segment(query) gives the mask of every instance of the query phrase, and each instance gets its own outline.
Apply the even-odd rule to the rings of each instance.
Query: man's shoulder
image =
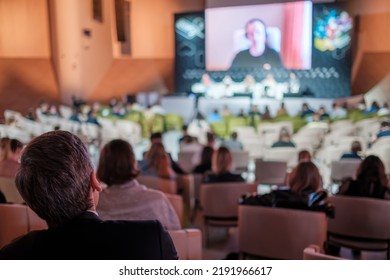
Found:
[[[150,259],[175,258],[175,253],[173,245],[167,232],[157,220],[143,221],[103,221],[96,219],[96,220],[72,223],[64,227],[32,232],[16,240],[7,246],[0,250],[0,259],[110,259]],[[168,255],[163,255],[163,247],[168,248]]]

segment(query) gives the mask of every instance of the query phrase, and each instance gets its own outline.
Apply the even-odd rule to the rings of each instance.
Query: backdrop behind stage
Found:
[[[203,12],[180,14],[175,15],[175,78],[176,92],[196,93],[201,96],[209,97],[214,99],[238,96],[250,96],[255,99],[267,97],[281,100],[285,97],[300,97],[337,98],[351,96],[350,80],[351,72],[351,48],[352,20],[346,10],[345,3],[315,4],[306,1],[275,4],[211,8]],[[248,50],[249,46],[247,23],[255,17],[265,22],[267,29],[267,45],[272,47],[280,56],[283,64],[275,66],[270,63],[263,63],[255,67],[234,67],[232,62],[235,55],[243,50]],[[278,21],[270,20],[279,17]]]

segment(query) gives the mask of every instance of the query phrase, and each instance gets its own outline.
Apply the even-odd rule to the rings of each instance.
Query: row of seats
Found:
[[[204,219],[206,246],[209,244],[208,227],[213,226],[233,227],[238,226],[239,248],[242,258],[246,258],[247,255],[275,259],[301,259],[303,250],[310,244],[317,244],[321,246],[341,246],[356,250],[381,251],[387,252],[387,259],[390,259],[390,225],[388,213],[390,213],[390,201],[367,198],[359,198],[343,196],[333,196],[329,199],[335,206],[335,218],[327,218],[325,213],[321,212],[243,205],[239,205],[238,201],[243,193],[256,192],[256,186],[252,184],[240,183],[225,183],[223,184],[203,184],[200,191],[202,212]]]
[[[0,248],[6,245],[16,238],[30,232],[30,231],[47,229],[47,223],[39,217],[27,206],[20,204],[0,204]],[[174,243],[180,259],[184,260],[189,259],[194,260],[198,260],[202,259],[202,235],[200,230],[196,229],[184,229],[180,230],[173,230],[168,232],[170,234]]]

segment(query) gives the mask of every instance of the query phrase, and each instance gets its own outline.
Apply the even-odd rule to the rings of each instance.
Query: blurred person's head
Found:
[[[322,180],[318,169],[313,162],[300,162],[292,171],[289,177],[289,186],[291,191],[299,194],[305,192],[316,192],[321,188],[322,184]]]
[[[213,171],[217,174],[224,173],[232,170],[233,164],[233,159],[231,153],[229,149],[223,146],[222,146],[218,148],[218,150],[213,154],[212,167]]]
[[[311,155],[309,151],[307,150],[303,150],[298,153],[298,162],[311,162]]]
[[[156,133],[152,133],[150,137],[150,140],[152,144],[157,143],[162,143],[162,133],[160,132],[154,132]]]
[[[160,165],[170,164],[169,163],[169,157],[165,150],[165,149],[162,143],[158,142],[154,143],[153,143],[149,150],[145,155],[145,157],[150,163],[154,168],[159,169]]]
[[[266,26],[264,22],[261,20],[256,18],[248,21],[245,26],[245,32],[246,36],[250,42],[251,44],[251,49],[254,49],[258,51],[258,56],[260,56],[264,51],[266,45],[267,33]],[[256,56],[256,55],[252,53],[252,55]]]
[[[383,186],[388,186],[389,182],[385,171],[385,167],[383,163],[380,158],[374,155],[370,155],[363,160],[359,166],[357,170],[357,174],[356,179],[362,186],[368,189],[370,188],[372,184],[379,184]]]
[[[286,127],[282,127],[279,134],[279,141],[282,142],[289,142],[291,141],[291,137],[289,132],[287,128]]]
[[[238,136],[237,132],[232,132],[231,135],[231,139],[233,140],[237,140]]]
[[[101,152],[97,169],[97,178],[108,186],[119,184],[123,184],[135,178],[139,173],[136,162],[132,146],[126,141],[120,139],[116,139],[111,141],[104,146]]]
[[[42,218],[48,223],[49,227],[58,227],[63,225],[88,210],[95,211],[101,189],[100,185],[96,178],[86,147],[78,137],[69,132],[59,130],[46,133],[33,139],[26,147],[22,153],[20,169],[16,175],[15,181],[18,189],[22,197],[30,208],[31,208]]]
[[[358,153],[362,151],[362,147],[360,142],[358,141],[353,141],[351,145],[351,151],[354,153]]]
[[[11,139],[9,143],[9,152],[7,156],[7,159],[10,159],[17,162],[18,161],[19,161],[23,148],[23,143],[20,141],[16,139]]]
[[[390,128],[390,122],[386,121],[382,121],[384,122],[381,122],[380,126],[380,130],[382,131],[389,130]]]
[[[0,160],[4,160],[8,158],[8,154],[10,153],[10,143],[11,139],[7,137],[4,137],[0,139]]]

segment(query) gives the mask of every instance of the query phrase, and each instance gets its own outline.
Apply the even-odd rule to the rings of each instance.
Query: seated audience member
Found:
[[[151,189],[139,184],[136,178],[140,172],[136,167],[136,162],[132,147],[127,141],[117,139],[111,141],[103,147],[101,153],[97,170],[97,178],[108,186],[104,189],[100,195],[97,211],[103,220],[159,220],[166,229],[173,230],[180,229],[180,222],[171,204],[163,193],[157,190]]]
[[[182,126],[183,136],[179,138],[179,144],[183,142],[192,142],[193,138],[190,134],[189,136],[188,130],[188,126],[186,125],[184,125]]]
[[[231,115],[231,113],[229,107],[226,105],[224,105],[223,109],[221,111],[221,116],[224,117]]]
[[[212,172],[205,175],[204,179],[204,183],[209,183],[232,182],[243,182],[245,181],[240,174],[235,174],[231,172],[233,165],[233,159],[231,154],[228,148],[222,146],[213,154],[212,163]]]
[[[72,109],[72,113],[70,117],[69,118],[70,121],[72,121],[76,122],[81,123],[81,121],[79,117],[79,113],[80,111],[78,109],[74,108]]]
[[[268,106],[265,106],[264,112],[261,117],[262,120],[272,120],[272,117]]]
[[[94,111],[91,109],[87,114],[87,118],[86,122],[89,123],[95,124],[96,125],[100,127],[102,126],[99,122]]]
[[[170,161],[171,168],[173,169],[176,174],[187,174],[180,166],[176,161],[174,161],[170,153],[167,153],[169,157]],[[162,134],[161,132],[156,132],[151,134],[150,139],[152,145],[155,143],[163,143]],[[144,163],[141,163],[141,170],[145,169],[143,167]]]
[[[370,114],[377,112],[380,108],[379,104],[375,101],[373,101],[370,107],[371,108],[369,108],[365,110],[364,111],[363,113],[367,115]]]
[[[241,142],[237,140],[238,136],[237,132],[233,132],[231,135],[231,139],[223,141],[221,145],[227,147],[230,151],[237,150],[243,150],[243,146]]]
[[[380,130],[378,134],[376,136],[377,140],[378,139],[382,137],[386,137],[390,136],[390,122],[386,121],[383,121],[380,126]]]
[[[276,115],[279,117],[283,116],[287,116],[289,115],[285,107],[285,103],[283,102],[281,102],[280,107],[278,110]]]
[[[203,145],[206,145],[207,141],[206,137],[206,133],[210,130],[210,126],[201,114],[198,112],[196,116],[188,125],[188,133],[193,136],[197,137],[199,143]]]
[[[145,160],[142,165],[141,169],[142,175],[151,176],[168,179],[176,179],[176,174],[171,167],[171,163],[169,155],[166,152],[163,145],[160,143],[153,143],[149,151],[145,155]]]
[[[10,152],[10,148],[9,144],[11,140],[11,139],[7,137],[4,137],[0,139],[0,162],[8,157],[8,153]]]
[[[300,162],[292,171],[288,179],[288,189],[283,189],[275,190],[270,193],[263,195],[255,195],[249,194],[243,197],[241,204],[252,205],[256,205],[274,207],[288,208],[308,210],[322,211],[326,212],[329,216],[333,216],[333,207],[327,200],[327,193],[322,188],[322,180],[317,167],[311,162]]]
[[[382,107],[382,108],[379,109],[377,113],[378,116],[386,116],[390,115],[390,113],[389,106],[387,102],[385,102]]]
[[[314,114],[314,111],[311,109],[310,109],[308,104],[307,103],[303,103],[302,106],[301,112],[300,114],[301,118],[307,118],[309,116]]]
[[[249,115],[252,116],[252,115],[255,116],[260,116],[262,115],[260,111],[259,110],[258,106],[254,104],[255,105],[252,105],[250,112],[249,110]]]
[[[244,118],[246,117],[244,110],[245,109],[240,109],[239,114],[236,116]]]
[[[15,139],[11,139],[8,143],[8,146],[6,147],[7,151],[3,160],[0,160],[0,177],[13,178],[14,178],[20,166],[19,161],[22,152],[23,146],[23,145],[19,140]]]
[[[339,103],[336,102],[332,104],[332,110],[330,114],[330,118],[335,119],[339,119],[346,118],[347,116],[347,110],[342,107],[341,107]]]
[[[219,113],[217,109],[214,109],[207,117],[208,124],[209,123],[220,122],[224,121],[223,120],[222,116]]]
[[[34,115],[33,108],[29,108],[26,115],[24,117],[29,120],[34,121],[36,121],[36,117]]]
[[[273,143],[272,146],[272,148],[281,147],[295,147],[295,144],[291,141],[291,137],[289,132],[287,128],[286,127],[282,127],[280,131],[279,137],[278,141]]]
[[[389,199],[389,182],[386,174],[384,165],[380,158],[374,155],[370,155],[362,161],[358,168],[356,176],[356,180],[347,179],[343,182],[340,188],[339,194],[348,196],[367,197],[382,199]]]
[[[353,141],[351,145],[351,151],[348,153],[344,153],[341,157],[341,159],[355,159],[362,160],[362,154],[361,156],[362,148],[361,143],[358,141]]]
[[[177,259],[176,250],[169,235],[158,221],[101,221],[96,212],[96,208],[99,198],[99,194],[102,189],[96,177],[86,148],[78,137],[68,132],[59,130],[46,133],[32,140],[24,150],[21,159],[21,166],[15,180],[18,190],[28,206],[47,222],[49,229],[37,231],[33,231],[0,249],[0,259],[38,259],[42,260],[69,259],[87,260],[102,259],[120,260],[163,259]]]
[[[204,174],[204,173],[212,170],[212,158],[214,151],[213,147],[205,146],[202,151],[201,154],[201,159],[200,163],[196,166],[194,168],[192,172],[193,173],[199,173]]]
[[[303,150],[298,153],[298,163],[303,162],[311,162],[312,160],[312,158],[310,152],[306,150]]]
[[[318,111],[319,119],[320,121],[324,121],[329,119],[330,116],[329,115],[326,111],[324,106],[321,106]]]

